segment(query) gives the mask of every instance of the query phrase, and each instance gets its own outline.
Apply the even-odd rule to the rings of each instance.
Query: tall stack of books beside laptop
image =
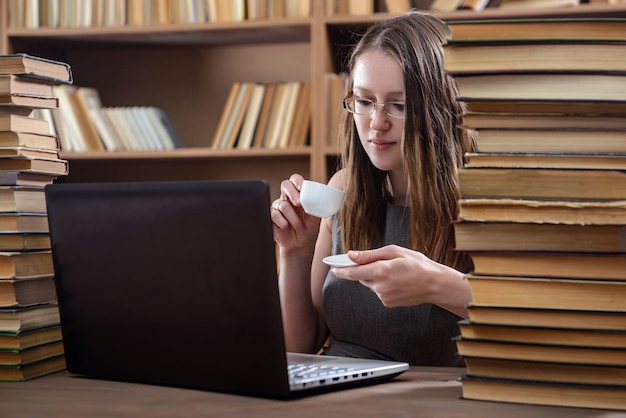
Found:
[[[41,110],[52,110],[58,108],[58,100],[53,93],[53,87],[60,84],[69,84],[73,82],[70,66],[64,63],[23,54],[0,55],[0,380],[17,381],[24,380],[65,369],[64,354],[54,280],[54,270],[51,253],[44,187],[68,173],[68,163],[59,157],[58,141],[48,121],[37,116]]]
[[[462,382],[464,398],[510,402],[626,410],[626,184],[626,19],[514,19],[506,21],[451,22],[452,38],[444,50],[447,71],[455,78],[459,88],[459,99],[468,107],[463,124],[477,132],[477,152],[468,155],[459,176],[461,194],[459,219],[455,226],[456,249],[468,251],[474,260],[474,271],[466,275],[472,294],[468,320],[460,322],[461,334],[457,341],[458,352],[466,361],[467,373]]]

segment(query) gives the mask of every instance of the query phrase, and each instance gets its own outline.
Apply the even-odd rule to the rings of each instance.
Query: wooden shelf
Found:
[[[311,152],[310,147],[294,147],[282,149],[218,150],[207,148],[196,147],[194,148],[190,147],[164,151],[131,151],[109,152],[82,152],[78,153],[62,152],[60,154],[62,158],[70,160],[136,160],[140,159],[151,160],[176,160],[199,159],[237,159],[241,158],[260,159],[298,157],[308,157]]]
[[[72,65],[76,85],[97,87],[105,106],[147,105],[162,108],[174,123],[186,147],[164,152],[61,153],[70,162],[70,174],[65,181],[113,181],[171,179],[265,178],[269,181],[273,193],[278,193],[279,182],[295,172],[318,181],[326,181],[336,167],[338,148],[327,145],[325,109],[319,104],[324,102],[324,73],[331,71],[337,72],[351,42],[372,23],[393,16],[384,12],[365,16],[326,16],[324,10],[325,0],[312,0],[311,17],[307,18],[160,26],[127,26],[102,28],[40,29],[7,28],[9,0],[0,0],[0,53],[24,52],[67,62]],[[311,146],[295,149],[262,149],[218,151],[209,148],[232,82],[244,80],[262,82],[295,80],[312,82]],[[519,17],[551,17],[626,16],[626,5],[586,4],[578,7],[547,9],[507,10],[491,8],[478,12],[468,10],[434,14],[446,21]]]
[[[63,42],[97,44],[165,45],[190,45],[221,46],[247,44],[298,42],[310,42],[310,31],[312,20],[308,19],[284,19],[198,24],[147,26],[95,27],[91,28],[39,28],[35,29],[7,28],[6,35],[14,42],[21,39],[32,41],[51,43]]]

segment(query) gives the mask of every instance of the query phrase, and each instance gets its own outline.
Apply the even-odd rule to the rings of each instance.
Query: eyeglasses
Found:
[[[386,115],[396,118],[404,118],[405,102],[395,102],[377,103],[369,99],[357,97],[348,97],[343,100],[343,106],[348,112],[359,115],[371,115],[375,113],[375,108],[379,106],[382,107]]]

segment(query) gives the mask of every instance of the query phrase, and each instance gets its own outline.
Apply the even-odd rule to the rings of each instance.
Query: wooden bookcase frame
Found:
[[[17,29],[8,27],[8,0],[0,0],[0,54],[22,52],[68,62],[72,67],[76,85],[97,87],[105,106],[151,105],[163,108],[171,118],[187,147],[165,152],[127,152],[61,153],[70,163],[70,174],[64,181],[106,181],[263,178],[270,184],[272,199],[279,194],[280,181],[295,172],[318,181],[327,181],[337,164],[337,149],[327,145],[324,100],[324,73],[340,71],[338,59],[348,48],[350,34],[360,33],[372,22],[390,17],[386,12],[366,16],[325,16],[323,0],[313,0],[309,18],[143,27],[48,29]],[[282,149],[210,150],[211,141],[231,84],[241,80],[267,82],[295,80],[312,82],[310,146]],[[585,4],[578,7],[554,9],[533,9],[511,12],[495,8],[477,12],[467,10],[437,15],[445,20],[556,16],[626,16],[626,5]]]

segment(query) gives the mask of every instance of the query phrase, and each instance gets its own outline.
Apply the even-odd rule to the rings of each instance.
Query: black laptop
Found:
[[[315,355],[301,355],[285,352],[276,270],[276,256],[269,211],[269,191],[265,182],[253,180],[120,183],[58,183],[45,187],[59,305],[68,372],[87,377],[183,387],[279,398],[291,396],[296,392],[354,384],[361,380],[386,380],[408,369],[407,363],[352,359]],[[313,375],[304,372],[308,360],[315,363]]]

